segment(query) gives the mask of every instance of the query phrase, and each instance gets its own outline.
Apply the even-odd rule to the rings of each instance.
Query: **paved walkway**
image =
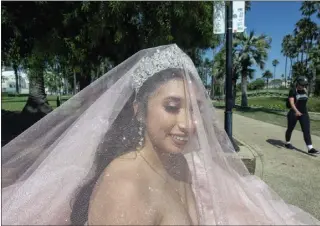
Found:
[[[286,128],[259,121],[246,117],[237,114],[233,114],[233,134],[236,139],[243,141],[253,149],[257,158],[256,175],[260,177],[287,202],[297,206],[303,209],[320,219],[320,156],[316,157],[307,154],[303,138],[302,132],[295,130],[292,136],[292,144],[297,148],[294,150],[288,150],[283,147],[284,136]],[[320,137],[316,136],[312,136],[313,146],[320,149]],[[218,116],[223,124],[224,113],[223,110],[217,110]]]

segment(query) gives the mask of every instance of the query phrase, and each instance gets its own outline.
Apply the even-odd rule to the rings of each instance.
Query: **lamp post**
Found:
[[[232,89],[232,50],[233,18],[233,11],[232,2],[230,2],[232,1],[226,2],[226,77],[225,82],[226,86],[225,103],[225,130],[231,141],[233,141],[232,136],[232,115],[233,101],[232,94],[233,96]]]
[[[233,86],[233,82],[232,49],[232,39],[233,33],[238,33],[244,32],[245,28],[244,20],[245,12],[245,1],[214,1],[213,4],[214,8],[213,23],[213,33],[219,35],[226,34],[226,67],[225,90],[225,118],[224,122],[225,130],[233,145],[238,152],[239,148],[234,141],[232,137],[232,118],[233,98],[233,94],[232,90]]]

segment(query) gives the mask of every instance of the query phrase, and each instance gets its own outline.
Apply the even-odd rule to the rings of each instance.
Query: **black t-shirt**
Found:
[[[306,91],[304,90],[291,89],[289,93],[289,98],[292,97],[294,98],[294,102],[296,106],[297,109],[302,113],[307,113],[307,106],[308,96]]]

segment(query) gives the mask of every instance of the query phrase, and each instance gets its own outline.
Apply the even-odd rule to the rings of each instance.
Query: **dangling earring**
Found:
[[[142,125],[141,121],[138,129],[138,133],[140,138],[138,145],[139,144],[137,148],[137,150],[141,150],[143,146],[144,140],[143,127],[143,123]]]

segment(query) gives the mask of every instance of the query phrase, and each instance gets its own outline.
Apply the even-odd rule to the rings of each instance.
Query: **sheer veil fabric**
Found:
[[[188,139],[183,141],[173,136],[174,143],[167,137],[154,137],[161,147],[162,138],[167,148],[181,151],[178,155],[184,158],[188,167],[182,167],[190,176],[190,184],[194,198],[199,225],[320,225],[320,222],[309,214],[294,206],[287,204],[260,179],[250,174],[235,152],[217,117],[214,109],[193,63],[189,57],[176,45],[166,45],[140,51],[107,73],[52,112],[5,146],[2,150],[2,223],[6,225],[29,225],[33,224],[46,225],[70,225],[73,202],[79,189],[94,177],[95,161],[96,153],[108,139],[115,139],[112,148],[121,146],[133,148],[125,141],[129,140],[138,145],[139,129],[134,130],[130,123],[136,115],[122,114],[125,108],[139,98],[137,94],[143,89],[148,89],[143,85],[169,68],[181,75],[176,78],[184,83],[184,108],[188,126],[184,134],[188,134]],[[110,145],[105,150],[106,154],[114,152]],[[113,130],[122,131],[107,137]],[[117,122],[122,121],[122,126],[119,130]],[[165,115],[158,120],[165,122]],[[145,124],[147,131],[152,126]],[[124,154],[117,158],[126,158]],[[165,80],[160,83],[165,86]],[[181,165],[172,167],[177,169]],[[156,91],[152,95],[157,95]]]

